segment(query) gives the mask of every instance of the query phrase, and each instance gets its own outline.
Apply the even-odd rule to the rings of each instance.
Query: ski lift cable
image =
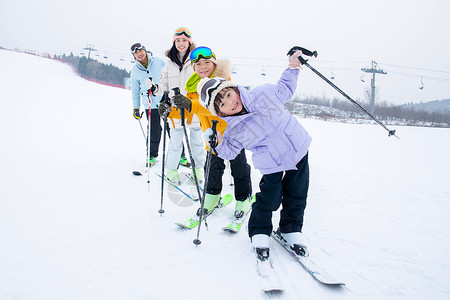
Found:
[[[435,70],[431,69],[421,68],[412,67],[397,65],[393,64],[383,63],[383,65],[397,67],[410,69],[426,71],[442,73],[445,73],[450,74],[450,71]]]
[[[448,82],[450,83],[450,79],[443,78],[439,77],[423,76],[416,74],[407,73],[394,71],[390,71],[388,70],[391,75],[398,75],[408,77],[417,78],[421,77],[423,79],[431,80],[435,81]]]
[[[251,60],[255,60],[274,61],[280,61],[284,63],[285,63],[286,58],[277,58],[257,57],[242,57],[232,56],[228,56],[224,58],[231,59],[244,60],[246,61]],[[316,63],[335,63],[354,64],[365,64],[368,62],[366,61],[343,61],[325,60],[317,60]]]

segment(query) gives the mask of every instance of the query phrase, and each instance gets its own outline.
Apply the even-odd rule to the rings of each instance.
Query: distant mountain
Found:
[[[408,103],[400,106],[407,109],[413,108],[416,111],[423,111],[432,113],[435,112],[443,114],[450,114],[450,99],[447,99],[443,100],[437,100],[424,103],[423,102],[419,103]]]

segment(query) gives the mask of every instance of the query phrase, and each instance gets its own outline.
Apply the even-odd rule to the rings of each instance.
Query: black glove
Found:
[[[139,120],[141,118],[140,113],[140,112],[139,108],[134,108],[133,111],[133,115],[135,119]]]
[[[191,100],[181,94],[176,94],[172,99],[173,102],[176,107],[180,109],[185,109],[189,111],[190,113],[191,109],[191,104],[192,106]]]
[[[158,111],[161,117],[162,116],[167,116],[171,111],[171,105],[167,103],[160,103],[158,110]]]

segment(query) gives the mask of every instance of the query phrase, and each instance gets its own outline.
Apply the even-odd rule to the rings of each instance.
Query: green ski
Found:
[[[251,211],[251,207],[250,210],[238,217],[235,216],[231,223],[227,226],[223,227],[222,230],[229,232],[235,233],[239,232],[240,229],[247,216]],[[253,204],[256,200],[255,195],[253,195],[252,198],[251,204]]]
[[[222,197],[221,197],[217,206],[205,215],[201,216],[203,220],[207,218],[210,215],[217,209],[219,209],[231,203],[233,199],[233,195],[231,194],[227,194]],[[174,223],[177,225],[184,228],[191,229],[195,228],[199,223],[199,218],[197,215],[194,217],[189,219],[184,222],[180,223]]]

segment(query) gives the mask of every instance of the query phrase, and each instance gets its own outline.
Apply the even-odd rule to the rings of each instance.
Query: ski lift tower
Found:
[[[88,45],[84,48],[82,49],[84,50],[88,50],[88,60],[90,59],[90,55],[91,51],[97,51],[94,47],[94,45],[90,44],[86,44]]]
[[[377,63],[374,61],[372,61],[372,66],[369,70],[369,68],[362,68],[361,70],[366,73],[372,73],[373,75],[371,81],[371,88],[372,92],[371,95],[370,112],[373,116],[374,112],[374,108],[375,94],[375,75],[376,73],[381,74],[387,74],[387,73],[380,69],[377,69]]]

